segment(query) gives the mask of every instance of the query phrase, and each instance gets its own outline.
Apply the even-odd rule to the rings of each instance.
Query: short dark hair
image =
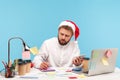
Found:
[[[73,32],[72,28],[66,25],[61,25],[63,26],[60,26],[58,30],[61,30],[59,29],[63,28],[70,31],[72,34],[73,36]]]

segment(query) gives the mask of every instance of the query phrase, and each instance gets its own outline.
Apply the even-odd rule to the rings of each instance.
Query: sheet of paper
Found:
[[[79,77],[77,78],[85,78],[88,77],[83,74],[81,74],[77,76]]]

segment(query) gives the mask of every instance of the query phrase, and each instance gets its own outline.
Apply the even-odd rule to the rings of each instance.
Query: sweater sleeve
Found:
[[[35,68],[40,68],[40,64],[46,59],[48,58],[47,50],[46,43],[44,42],[41,47],[38,54],[34,57],[33,62]]]

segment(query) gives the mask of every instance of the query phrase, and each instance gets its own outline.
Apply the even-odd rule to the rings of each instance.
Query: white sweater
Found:
[[[41,62],[46,60],[47,61],[49,62],[50,66],[55,67],[68,67],[73,66],[72,63],[72,59],[77,56],[80,56],[80,50],[77,43],[74,41],[70,41],[67,45],[63,46],[59,44],[58,40],[59,39],[55,37],[50,39],[49,39],[45,41],[44,42],[41,47],[39,51],[39,55],[38,53],[34,58],[33,62],[35,67],[38,68],[40,67]]]

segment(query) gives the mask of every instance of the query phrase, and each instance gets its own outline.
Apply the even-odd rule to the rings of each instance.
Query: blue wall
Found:
[[[114,48],[112,47],[120,48],[120,37],[119,39],[120,29],[120,1],[118,0],[58,0],[60,1],[54,0],[0,0],[0,62],[3,61],[1,60],[7,61],[7,53],[8,46],[7,48],[9,38],[16,36],[22,37],[29,46],[36,46],[39,48],[44,40],[54,36],[57,36],[57,31],[59,23],[63,20],[69,19],[74,21],[78,25],[79,25],[81,33],[79,39],[78,37],[79,45],[79,46],[81,50],[81,54],[86,54],[86,56],[90,56],[91,51],[92,49],[101,48]],[[21,57],[22,47],[21,42],[18,40],[13,40],[15,41],[11,41],[11,59],[19,58]],[[117,62],[117,66],[120,66],[119,60],[120,54],[118,54]],[[0,69],[4,68],[2,67],[4,66],[0,66]],[[32,54],[32,60],[34,56]],[[1,65],[3,64],[1,62],[0,64]]]

